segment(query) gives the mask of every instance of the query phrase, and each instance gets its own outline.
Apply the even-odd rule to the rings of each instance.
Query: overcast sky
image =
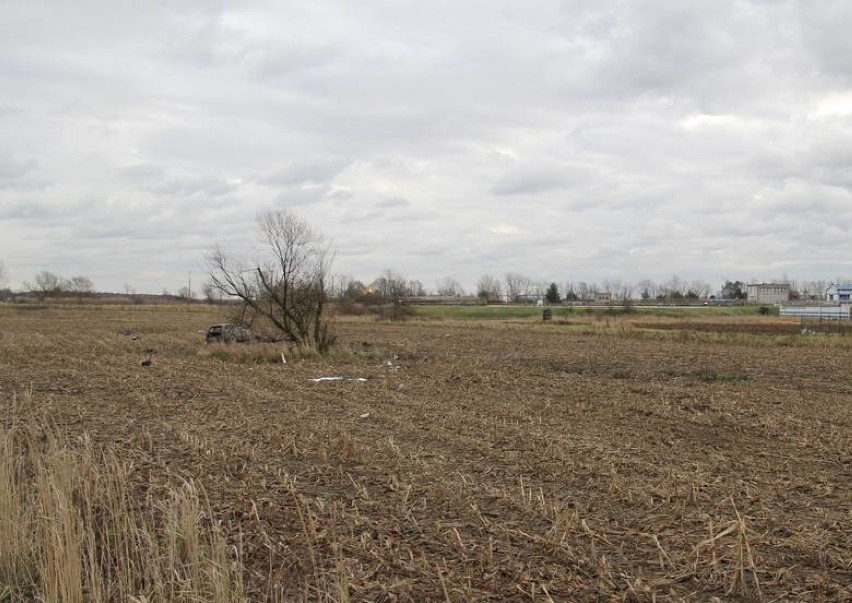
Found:
[[[791,1],[757,0],[475,0],[255,1],[6,0],[0,4],[0,258],[14,287],[45,269],[66,277],[88,275],[99,290],[158,292],[202,280],[205,252],[216,242],[236,254],[251,253],[258,211],[289,207],[330,237],[337,250],[336,270],[368,282],[390,267],[431,287],[449,275],[471,288],[482,273],[518,272],[547,281],[622,279],[743,279],[831,279],[852,274],[852,3],[847,0]]]

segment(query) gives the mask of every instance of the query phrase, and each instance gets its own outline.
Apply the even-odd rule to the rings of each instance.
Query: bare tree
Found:
[[[502,293],[502,284],[498,278],[490,274],[483,274],[480,278],[477,284],[477,296],[487,301],[497,301],[501,299]]]
[[[438,282],[437,287],[437,295],[448,297],[459,297],[465,294],[464,289],[458,281],[451,277],[447,277]]]
[[[509,272],[505,276],[506,291],[509,300],[516,303],[520,301],[523,297],[528,295],[532,284],[531,279],[518,273]]]
[[[421,297],[427,295],[427,293],[421,281],[414,279],[410,279],[406,285],[407,295]]]
[[[638,282],[636,286],[639,296],[643,300],[648,300],[656,298],[658,288],[655,282],[650,279],[643,279]]]
[[[33,292],[38,299],[42,302],[47,296],[55,295],[61,291],[62,283],[62,279],[57,275],[48,271],[41,271],[35,276],[33,284],[25,283],[25,287]]]
[[[605,278],[600,284],[600,288],[595,288],[595,292],[610,294],[611,298],[616,301],[622,301],[631,298],[633,290],[633,285],[620,279],[615,279]]]
[[[78,301],[82,301],[83,298],[90,295],[94,292],[94,284],[90,278],[83,276],[76,276],[69,279],[62,279],[60,285],[61,290],[72,294],[76,296]]]
[[[265,256],[252,262],[233,260],[219,247],[214,248],[207,257],[211,284],[225,296],[238,298],[243,304],[248,317],[266,319],[278,330],[299,347],[313,349],[321,353],[327,352],[334,340],[326,313],[327,292],[326,284],[330,274],[332,251],[325,237],[289,210],[263,212],[258,219],[260,239],[265,247]]]
[[[195,292],[187,286],[182,286],[184,287],[179,288],[176,295],[181,299],[188,302],[192,301],[195,297]]]
[[[403,275],[391,269],[387,269],[374,281],[373,286],[379,296],[394,303],[400,303],[402,298],[407,296],[412,295],[407,278]]]
[[[686,292],[686,283],[677,275],[673,275],[669,281],[665,282],[662,286],[662,293],[664,297],[670,300],[683,298]]]
[[[825,280],[813,280],[811,281],[804,281],[802,284],[802,294],[805,299],[820,300],[825,298],[825,295],[829,285]]]
[[[329,280],[328,292],[330,297],[337,299],[342,299],[345,295],[348,284],[355,280],[351,274],[336,273],[331,276]]]
[[[223,300],[223,294],[218,288],[214,286],[212,282],[208,281],[203,284],[201,290],[205,301],[210,304],[220,304]]]
[[[0,260],[0,287],[3,287],[6,283],[7,276],[6,275],[6,271],[4,263]]]
[[[83,276],[75,276],[63,283],[62,288],[67,291],[78,295],[79,296],[83,296],[94,292],[94,284],[90,278]]]
[[[382,306],[379,310],[383,316],[391,320],[400,320],[408,317],[414,312],[406,303],[406,298],[412,296],[423,295],[422,284],[415,280],[409,280],[403,275],[390,269],[386,269],[379,278],[375,280],[372,286]]]
[[[632,299],[634,288],[633,284],[627,281],[623,281],[620,279],[610,279],[608,285],[614,300],[621,301]]]
[[[414,279],[407,279],[407,277],[391,269],[387,269],[373,282],[372,287],[379,296],[392,300],[405,297],[420,296],[426,295],[425,289],[421,281]]]
[[[362,282],[351,277],[345,284],[341,293],[342,298],[354,300],[364,296],[367,290],[367,286]]]
[[[710,294],[711,289],[711,285],[705,281],[700,279],[696,279],[691,281],[689,287],[689,291],[693,293],[700,298],[707,298]]]

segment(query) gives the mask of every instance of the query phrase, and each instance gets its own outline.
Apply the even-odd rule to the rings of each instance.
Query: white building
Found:
[[[826,290],[826,301],[844,302],[848,302],[852,301],[852,284],[848,283],[844,284],[834,283]]]
[[[746,290],[747,302],[757,304],[778,304],[788,301],[790,297],[790,285],[785,283],[757,283],[753,284],[748,284]]]

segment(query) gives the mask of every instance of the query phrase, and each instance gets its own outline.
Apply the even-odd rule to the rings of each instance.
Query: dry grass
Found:
[[[604,317],[580,323],[412,321],[401,325],[349,319],[338,324],[344,352],[328,358],[307,357],[283,364],[278,349],[228,347],[220,359],[196,332],[217,321],[209,310],[50,308],[33,314],[0,307],[0,412],[10,433],[51,421],[66,449],[110,449],[138,500],[172,501],[166,493],[187,482],[205,490],[201,527],[221,526],[221,536],[240,553],[244,598],[276,601],[852,601],[852,538],[848,529],[852,496],[852,385],[847,344],[765,330],[766,323],[735,317],[713,331],[708,321],[678,322],[679,329],[654,328]],[[32,575],[32,562],[3,563],[11,576]],[[311,382],[323,376],[367,377],[367,381]],[[13,555],[2,549],[2,558],[31,559],[25,544]],[[158,350],[153,367],[139,366],[148,348]],[[16,526],[22,507],[9,504],[0,498]],[[193,584],[200,570],[184,569],[182,583]],[[159,502],[156,518],[179,504]],[[255,352],[269,360],[246,361]]]
[[[169,497],[161,500],[131,490],[133,482],[129,467],[108,454],[101,454],[85,435],[73,442],[56,436],[54,429],[14,426],[0,431],[0,531],[4,536],[0,551],[0,595],[4,601],[45,601],[80,602],[135,601],[228,602],[244,600],[242,589],[242,567],[199,497],[198,489],[190,481],[166,493]]]

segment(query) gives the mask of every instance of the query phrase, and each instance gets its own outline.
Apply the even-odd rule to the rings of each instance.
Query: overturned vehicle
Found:
[[[252,335],[250,330],[244,326],[224,323],[211,326],[206,333],[205,339],[207,343],[219,342],[224,343],[239,342],[243,343],[252,341]]]

